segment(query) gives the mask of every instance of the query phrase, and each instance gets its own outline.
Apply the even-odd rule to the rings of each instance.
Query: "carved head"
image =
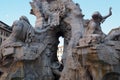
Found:
[[[98,21],[101,22],[102,21],[102,17],[100,13],[97,11],[93,13],[92,17],[93,19]]]
[[[22,16],[18,19],[21,20],[23,20],[27,22],[29,25],[30,23],[27,17],[26,16]]]
[[[13,22],[12,28],[12,32],[11,36],[18,40],[20,40],[24,42],[26,38],[26,35],[28,31],[30,28],[29,24],[25,21],[19,20],[17,20]]]
[[[12,36],[13,34],[12,38],[13,37],[19,38],[22,31],[23,25],[21,21],[17,20],[13,22],[12,29]]]

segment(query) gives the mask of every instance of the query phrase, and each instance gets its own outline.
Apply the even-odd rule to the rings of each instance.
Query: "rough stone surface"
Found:
[[[99,12],[95,12],[92,16],[92,19],[88,20],[84,20],[83,18],[84,16],[78,4],[76,4],[71,0],[33,0],[30,4],[32,8],[30,13],[36,16],[36,23],[34,29],[31,25],[29,21],[25,16],[21,16],[18,20],[14,21],[12,27],[13,27],[12,32],[8,39],[3,42],[0,48],[0,80],[120,80],[120,28],[113,29],[108,35],[106,35],[102,32],[100,24],[104,22],[106,18],[107,18],[112,15],[111,7],[109,10],[109,14],[105,16],[102,16]],[[59,42],[59,38],[61,35],[64,39],[64,48],[63,55],[61,63],[58,61],[57,54],[57,50]]]

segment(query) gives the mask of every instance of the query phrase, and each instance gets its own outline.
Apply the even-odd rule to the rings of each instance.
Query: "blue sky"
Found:
[[[91,16],[93,12],[98,11],[103,15],[106,15],[108,12],[109,7],[111,6],[112,8],[113,15],[110,17],[101,25],[102,27],[103,32],[107,34],[112,28],[115,28],[120,26],[120,20],[119,22],[120,16],[120,9],[119,5],[120,7],[119,3],[120,5],[120,0],[73,0],[74,2],[79,3],[83,13],[86,16],[83,18],[87,19],[91,19]],[[31,7],[29,4],[30,1],[33,1],[31,0],[1,0],[0,5],[0,20],[11,26],[13,21],[18,19],[21,15],[23,15],[27,16],[33,26],[35,25],[35,16],[29,14]]]

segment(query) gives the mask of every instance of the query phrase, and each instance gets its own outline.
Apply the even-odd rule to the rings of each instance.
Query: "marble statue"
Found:
[[[32,8],[30,12],[30,14],[34,15],[36,18],[36,22],[34,28],[31,24],[26,16],[22,16],[17,20],[13,22],[11,35],[1,44],[0,49],[0,80],[120,80],[120,28],[112,29],[108,35],[104,34],[101,28],[101,23],[103,23],[108,17],[112,15],[112,9],[110,6],[109,10],[109,14],[105,16],[103,16],[98,12],[93,13],[92,18],[92,19],[88,20],[90,19],[85,20],[83,15],[82,10],[79,5],[80,4],[75,3],[71,0],[33,0],[30,4]],[[57,52],[59,41],[59,37],[61,37],[61,35],[64,39],[64,48],[61,62],[59,62],[57,56]]]

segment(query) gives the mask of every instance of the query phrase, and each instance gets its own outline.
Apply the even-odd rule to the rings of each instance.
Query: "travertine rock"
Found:
[[[36,23],[35,28],[32,27],[29,21],[25,16],[21,16],[18,20],[14,21],[12,26],[13,28],[12,32],[8,39],[3,42],[0,48],[0,80],[120,80],[120,28],[113,29],[108,35],[104,34],[101,29],[100,24],[105,21],[106,18],[112,15],[111,7],[109,10],[109,14],[106,16],[101,16],[100,12],[95,12],[92,16],[92,20],[85,20],[83,19],[84,15],[83,15],[79,5],[74,3],[72,0],[33,0],[33,2],[30,2],[32,8],[30,13],[36,16]],[[57,49],[59,42],[59,38],[61,35],[64,39],[64,48],[62,60],[62,63],[59,62],[57,58]]]

